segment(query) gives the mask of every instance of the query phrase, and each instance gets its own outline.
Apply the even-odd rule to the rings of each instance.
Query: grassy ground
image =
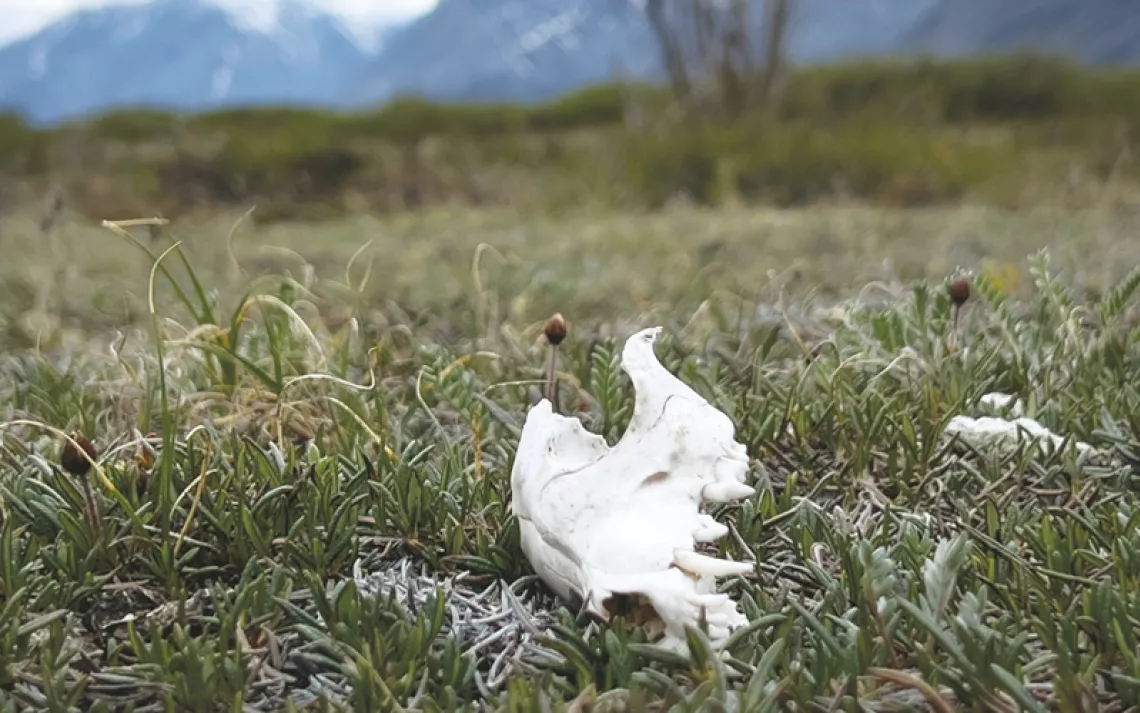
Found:
[[[284,275],[336,292],[316,305],[340,317],[351,312],[369,322],[409,319],[418,324],[448,324],[451,332],[470,336],[502,320],[515,325],[539,322],[556,310],[595,329],[629,317],[679,320],[713,295],[769,303],[781,295],[830,303],[851,297],[870,282],[896,283],[916,279],[941,280],[957,266],[994,271],[1014,291],[1028,284],[1027,256],[1046,246],[1077,289],[1099,291],[1122,276],[1140,259],[1140,239],[1133,234],[1134,213],[1123,210],[1039,210],[1011,212],[973,206],[902,211],[856,206],[821,206],[795,210],[732,209],[706,210],[683,208],[648,214],[613,213],[549,217],[502,211],[439,210],[381,220],[363,216],[339,222],[256,227],[237,212],[198,222],[177,222],[153,237],[146,227],[133,231],[156,253],[178,239],[202,280],[231,308],[249,280]],[[64,221],[45,235],[33,216],[17,216],[0,224],[5,259],[0,262],[0,316],[4,320],[6,343],[19,346],[69,344],[84,335],[147,320],[145,295],[151,259],[142,249],[93,223]],[[156,285],[166,315],[181,321],[188,317],[162,279]],[[482,305],[483,325],[477,324],[475,305]],[[342,289],[350,267],[352,290]]]
[[[1120,710],[1140,704],[1140,512],[1135,494],[1140,451],[1137,308],[1139,243],[1122,213],[1008,213],[968,208],[905,213],[822,206],[805,212],[695,211],[523,221],[508,213],[433,213],[381,223],[362,218],[337,224],[231,229],[234,216],[157,232],[63,225],[46,233],[19,217],[3,224],[1,402],[6,412],[0,447],[0,710],[534,710]],[[531,577],[509,509],[509,476],[519,423],[541,392],[545,355],[540,325],[556,309],[572,323],[560,361],[560,403],[613,442],[628,422],[632,393],[616,361],[626,335],[652,323],[667,328],[658,352],[666,366],[731,416],[754,461],[755,498],[714,511],[733,531],[719,546],[728,556],[758,561],[754,572],[726,584],[751,621],[718,659],[694,629],[688,657],[662,655],[629,622],[577,619]],[[983,413],[982,394],[1012,392],[1043,425],[1093,447],[978,446],[945,434],[951,417]],[[84,479],[59,466],[64,434],[75,430],[97,444],[97,466]],[[946,286],[957,265],[973,270],[971,296],[956,321]]]

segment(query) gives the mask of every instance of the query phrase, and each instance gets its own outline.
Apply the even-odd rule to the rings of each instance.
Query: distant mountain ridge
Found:
[[[344,74],[363,69],[376,52],[359,35],[348,31],[338,19],[297,0],[280,0],[257,16],[240,16],[207,0],[154,0],[148,3],[103,7],[76,12],[27,37],[0,48],[0,107],[17,110],[37,122],[54,122],[119,107],[141,106],[194,111],[238,105],[284,103],[336,105],[342,102]]]
[[[1067,55],[1084,64],[1096,66],[1140,66],[1140,4],[1132,0],[986,0],[942,0],[915,25],[907,35],[904,47],[910,50],[922,50],[941,55],[957,56],[1036,49]]]
[[[43,125],[119,108],[144,107],[189,111],[266,104],[316,106],[338,109],[374,106],[403,93],[454,101],[544,101],[585,86],[622,77],[660,81],[664,76],[659,50],[643,11],[644,0],[443,0],[423,17],[399,27],[351,27],[317,8],[316,0],[276,0],[247,16],[205,0],[153,0],[147,3],[80,11],[0,50],[0,110],[16,111]],[[788,49],[794,62],[805,63],[908,53],[959,55],[1027,48],[1063,52],[1092,64],[1140,64],[1140,7],[1127,0],[824,0],[794,0]],[[757,2],[754,23],[762,26],[765,6]]]
[[[641,79],[660,79],[663,75],[659,49],[644,13],[643,2],[617,0],[444,0],[431,12],[396,35],[373,62],[363,94],[370,101],[383,100],[396,93],[413,92],[445,100],[545,100],[588,84],[612,80],[617,75]],[[828,60],[852,54],[891,51],[934,0],[795,0],[789,49],[794,59],[809,62]],[[757,2],[752,13],[757,36],[761,33],[767,8]]]

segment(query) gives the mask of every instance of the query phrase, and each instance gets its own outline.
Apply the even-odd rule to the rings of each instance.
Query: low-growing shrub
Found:
[[[256,202],[285,208],[258,214],[331,214],[360,207],[401,210],[455,202],[557,208],[588,203],[658,207],[679,195],[701,204],[717,204],[730,199],[790,205],[838,196],[897,205],[921,205],[970,197],[1004,206],[1018,204],[1028,177],[1033,198],[1072,194],[1074,175],[1092,183],[1080,195],[1092,196],[1105,181],[1137,180],[1133,157],[1140,148],[1140,71],[1088,71],[1056,58],[1019,55],[956,61],[866,61],[796,70],[773,105],[729,123],[683,116],[663,88],[630,84],[593,86],[544,105],[446,104],[406,95],[378,109],[352,113],[281,107],[224,110],[187,118],[150,110],[114,112],[79,125],[37,131],[15,116],[0,117],[0,183],[43,186],[63,180],[81,193],[75,203],[94,207],[96,219],[112,193],[117,204],[153,203],[170,212]],[[92,176],[117,185],[93,194]]]
[[[666,133],[635,141],[629,164],[630,179],[647,205],[659,205],[679,194],[702,204],[716,203],[726,198],[725,189],[744,200],[786,206],[837,196],[904,205],[924,204],[959,198],[971,188],[1010,171],[1018,156],[1004,147],[972,147],[964,136],[955,131],[929,132],[887,123],[867,122],[841,127],[821,127],[805,122],[758,121],[726,130],[714,127]]]

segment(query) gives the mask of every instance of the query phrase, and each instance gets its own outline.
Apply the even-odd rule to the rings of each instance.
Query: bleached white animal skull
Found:
[[[653,347],[662,328],[639,331],[626,341],[621,363],[637,393],[630,426],[612,449],[601,436],[586,431],[578,419],[555,414],[545,398],[528,411],[512,472],[513,511],[519,519],[522,549],[541,579],[565,601],[579,600],[592,612],[604,617],[607,601],[617,594],[635,595],[652,606],[650,621],[662,636],[658,644],[675,649],[685,648],[685,624],[697,625],[703,606],[712,644],[718,647],[745,619],[729,595],[716,593],[716,578],[751,571],[753,564],[718,559],[696,552],[696,544],[721,539],[729,530],[699,509],[708,501],[726,502],[751,496],[755,491],[744,483],[750,462],[744,445],[736,441],[732,420],[665,369],[657,359]]]

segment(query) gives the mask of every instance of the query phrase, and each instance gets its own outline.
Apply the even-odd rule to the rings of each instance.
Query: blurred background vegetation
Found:
[[[1025,54],[964,60],[879,60],[790,70],[766,99],[725,111],[684,111],[675,89],[627,84],[600,85],[542,106],[436,104],[409,96],[366,114],[263,108],[194,115],[125,110],[50,129],[35,130],[13,116],[0,117],[0,192],[7,207],[44,200],[49,214],[65,201],[80,215],[95,220],[157,215],[177,217],[257,207],[253,220],[264,222],[326,219],[365,213],[377,215],[441,206],[504,206],[530,213],[655,209],[677,201],[706,206],[748,205],[789,206],[842,202],[911,208],[969,201],[1008,210],[1050,202],[1058,206],[1128,208],[1137,205],[1139,171],[1135,157],[1140,135],[1140,70],[1085,69],[1053,57]]]

